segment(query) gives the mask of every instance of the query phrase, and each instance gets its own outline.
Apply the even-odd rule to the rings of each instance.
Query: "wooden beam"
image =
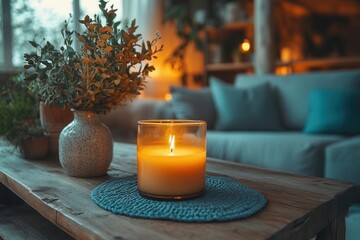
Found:
[[[335,16],[333,15],[344,16],[348,16],[360,14],[360,2],[357,0],[341,0],[343,1],[335,0],[318,1],[310,0],[293,0],[292,2],[293,4],[297,4],[304,7],[310,11],[310,12],[323,15],[328,15]]]
[[[10,239],[30,239],[45,240],[49,239],[54,240],[72,240],[73,238],[58,228],[53,224],[40,215],[40,214],[33,209],[24,203],[19,205],[4,205],[0,204],[0,238],[5,240]]]
[[[4,56],[4,60],[3,67],[6,68],[11,68],[13,67],[12,58],[12,37],[11,16],[11,1],[6,0],[2,0],[1,3],[2,7],[3,23],[2,21],[3,27],[3,38]]]
[[[275,55],[274,32],[274,20],[272,8],[273,4],[273,0],[255,0],[255,67],[255,73],[260,74],[273,73],[275,68]]]
[[[316,236],[316,240],[345,240],[346,225],[345,222],[345,214],[342,216],[340,216],[333,221]]]

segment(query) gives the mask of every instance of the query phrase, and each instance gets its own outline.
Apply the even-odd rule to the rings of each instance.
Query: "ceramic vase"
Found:
[[[112,160],[113,154],[113,144],[111,132],[108,127],[99,120],[99,115],[91,112],[72,110],[74,115],[74,120],[62,130],[59,139],[59,160],[66,173],[71,176],[78,177],[95,177],[105,175]]]

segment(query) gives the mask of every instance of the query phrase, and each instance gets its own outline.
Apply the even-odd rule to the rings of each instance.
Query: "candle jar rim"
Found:
[[[201,120],[189,120],[171,119],[157,119],[153,120],[139,120],[138,123],[140,125],[183,125],[190,126],[188,125],[199,126],[208,124],[205,121]]]

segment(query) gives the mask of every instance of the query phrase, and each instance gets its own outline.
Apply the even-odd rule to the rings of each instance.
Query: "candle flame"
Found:
[[[170,151],[173,152],[175,148],[175,135],[170,135],[169,137]]]

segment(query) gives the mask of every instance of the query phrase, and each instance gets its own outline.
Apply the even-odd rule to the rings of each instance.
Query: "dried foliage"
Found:
[[[74,31],[68,30],[68,21],[65,21],[64,27],[61,32],[64,39],[64,45],[58,50],[49,42],[42,46],[34,41],[30,42],[38,51],[24,55],[26,63],[24,67],[27,71],[25,81],[29,82],[29,88],[36,96],[47,104],[52,103],[59,105],[68,105],[77,110],[99,113],[106,113],[116,106],[123,106],[141,92],[145,86],[144,78],[151,72],[155,70],[154,66],[150,65],[149,61],[156,58],[155,54],[162,50],[162,46],[158,48],[156,44],[160,37],[158,34],[152,41],[139,43],[141,39],[141,34],[136,33],[137,27],[134,19],[125,29],[119,29],[120,22],[114,20],[116,16],[116,9],[107,9],[105,1],[101,0],[99,6],[106,21],[106,25],[102,25],[100,15],[92,19],[88,16],[79,22],[87,28],[83,34],[75,33],[82,46],[81,51],[77,52],[71,47]]]

